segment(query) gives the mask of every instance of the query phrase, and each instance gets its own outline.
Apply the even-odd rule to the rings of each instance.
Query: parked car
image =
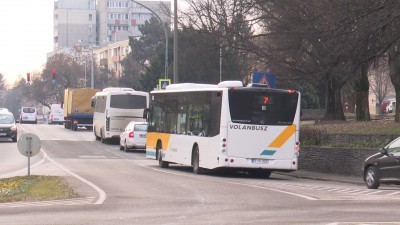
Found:
[[[11,139],[13,142],[17,142],[17,127],[15,121],[14,115],[12,113],[8,112],[2,112],[4,111],[0,112],[0,140],[7,140]]]
[[[36,108],[32,107],[22,107],[20,114],[20,118],[19,120],[21,124],[24,123],[33,123],[37,124],[37,112]]]
[[[382,102],[381,107],[381,112],[384,113],[391,113],[395,110],[396,100],[395,98],[388,98],[390,99],[386,99]]]
[[[367,158],[364,163],[364,180],[368,188],[373,189],[377,189],[380,185],[381,182],[400,182],[400,137],[393,141],[383,148],[381,148],[379,152]]]
[[[129,122],[125,129],[120,135],[120,150],[122,150],[129,151],[129,150],[134,148],[136,149],[140,148],[145,149],[146,147],[147,126],[147,122],[138,122],[133,121]]]
[[[6,108],[0,108],[0,112],[8,112],[10,111]]]

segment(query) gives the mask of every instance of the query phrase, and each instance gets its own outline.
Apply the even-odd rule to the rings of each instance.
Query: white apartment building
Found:
[[[156,13],[156,16],[159,16],[162,21],[169,23],[170,19],[165,13],[165,9],[170,10],[171,8],[171,1],[148,1],[114,0],[98,0],[98,9],[97,7],[98,19],[97,27],[98,33],[98,40],[106,40],[108,44],[128,39],[128,36],[140,36],[141,34],[138,29],[139,26],[144,24],[146,20],[149,20],[153,15],[152,11]],[[146,7],[152,10],[146,9]]]
[[[54,29],[53,34],[54,40],[53,44],[54,46],[54,50],[58,50],[66,48],[71,48],[78,44],[79,40],[87,42],[95,41],[96,35],[96,9],[95,0],[59,0],[54,2]]]

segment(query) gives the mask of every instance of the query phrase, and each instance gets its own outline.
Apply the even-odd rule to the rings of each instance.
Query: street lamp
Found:
[[[140,5],[145,8],[151,12],[159,19],[162,24],[164,24],[163,29],[164,27],[165,37],[165,56],[165,65],[164,78],[166,79],[168,76],[168,35],[167,31],[166,26],[161,19],[158,14],[157,14],[151,9],[141,3],[138,2],[134,0],[130,0],[133,2]]]
[[[93,53],[93,49],[92,36],[90,36],[90,40],[88,44],[90,49],[91,65],[91,88],[94,88],[94,64]],[[87,58],[85,55],[85,66],[84,70],[85,82],[84,86],[86,89],[87,75],[86,69],[87,63]],[[83,42],[83,40],[78,40],[78,42]]]

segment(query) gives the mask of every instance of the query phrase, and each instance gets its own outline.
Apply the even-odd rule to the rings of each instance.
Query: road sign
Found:
[[[258,84],[265,85],[270,88],[275,88],[275,74],[268,72],[267,73],[261,72],[254,72],[253,75],[253,84]]]
[[[39,138],[35,134],[29,133],[24,133],[19,139],[17,143],[17,147],[20,153],[28,158],[28,176],[30,176],[30,160],[31,156],[34,156],[38,154],[40,150],[41,146],[41,143]]]
[[[171,79],[159,79],[159,90],[165,90],[167,86],[171,84]]]
[[[28,153],[31,153],[30,154],[30,156],[34,156],[38,154],[40,150],[41,146],[41,142],[39,138],[35,134],[29,133],[25,133],[19,138],[17,143],[17,147],[20,153],[25,156],[28,157]],[[30,152],[29,152],[29,148],[30,150]]]

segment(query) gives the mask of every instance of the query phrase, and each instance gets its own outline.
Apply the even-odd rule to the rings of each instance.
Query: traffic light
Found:
[[[27,82],[30,82],[30,73],[27,73],[27,79],[26,77]]]
[[[53,78],[53,80],[55,80],[55,76],[57,72],[55,71],[57,70],[52,70]]]
[[[53,80],[52,78],[52,83],[55,84],[56,82],[56,72],[57,74],[56,70],[52,70]]]

